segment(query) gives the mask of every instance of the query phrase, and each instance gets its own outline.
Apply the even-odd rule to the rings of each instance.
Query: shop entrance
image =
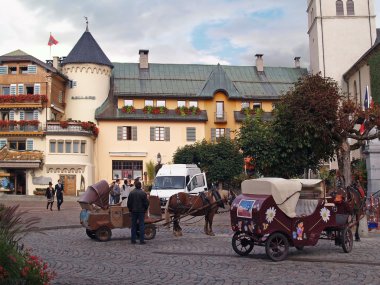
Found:
[[[60,175],[60,178],[64,186],[64,195],[76,196],[76,175]]]

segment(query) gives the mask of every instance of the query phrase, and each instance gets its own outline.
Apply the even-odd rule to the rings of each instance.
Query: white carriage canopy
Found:
[[[302,193],[307,193],[309,199],[311,194],[313,199],[317,199],[323,197],[323,181],[319,179],[289,179],[289,180],[281,178],[260,178],[258,179],[252,179],[243,181],[241,185],[243,195],[244,194],[267,195],[271,195],[277,205],[287,216],[292,218],[296,216],[296,207],[301,195],[302,199]]]

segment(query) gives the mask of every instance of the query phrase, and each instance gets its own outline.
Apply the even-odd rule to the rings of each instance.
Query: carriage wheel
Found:
[[[94,231],[87,229],[86,228],[86,233],[88,237],[92,239],[96,239],[96,236],[95,231]]]
[[[147,240],[155,239],[154,238],[156,235],[156,227],[153,225],[145,225],[144,234],[144,238]]]
[[[234,251],[238,254],[242,256],[245,256],[249,254],[252,250],[254,246],[254,243],[251,237],[245,233],[237,232],[236,232],[233,237],[232,240],[232,246]]]
[[[112,234],[110,229],[107,227],[102,227],[98,229],[97,229],[95,233],[96,237],[99,241],[104,242],[110,240]]]
[[[265,247],[267,256],[274,261],[281,261],[285,259],[287,257],[289,248],[289,244],[288,240],[283,234],[279,233],[275,233],[270,236],[266,242]]]
[[[353,235],[351,229],[347,227],[345,227],[342,232],[341,235],[342,247],[345,253],[348,253],[352,251],[353,245]]]

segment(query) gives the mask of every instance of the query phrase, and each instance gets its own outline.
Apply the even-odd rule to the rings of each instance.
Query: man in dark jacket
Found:
[[[144,237],[145,224],[144,223],[144,216],[148,209],[149,205],[149,201],[145,192],[141,188],[141,182],[135,182],[135,189],[129,194],[128,199],[127,206],[131,214],[132,219],[131,234],[131,243],[134,244],[136,243],[137,220],[139,222],[140,244],[145,244]]]
[[[59,179],[57,184],[55,185],[55,189],[57,200],[57,205],[59,212],[60,210],[60,208],[63,202],[63,194],[64,188],[63,190],[63,185],[60,179]]]

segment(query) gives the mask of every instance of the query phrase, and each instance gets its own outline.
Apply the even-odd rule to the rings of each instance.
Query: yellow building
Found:
[[[95,117],[98,122],[100,130],[96,148],[98,156],[96,176],[98,179],[107,179],[144,177],[145,164],[150,161],[156,163],[158,152],[162,158],[162,163],[170,163],[177,148],[204,139],[212,141],[221,136],[234,137],[234,133],[239,127],[248,112],[252,112],[256,109],[263,109],[265,116],[269,116],[275,102],[308,70],[299,67],[299,58],[295,58],[295,68],[265,67],[262,54],[256,55],[256,66],[236,66],[181,64],[159,64],[149,63],[147,50],[139,50],[140,58],[139,63],[113,63],[111,91],[106,101],[97,109]]]

